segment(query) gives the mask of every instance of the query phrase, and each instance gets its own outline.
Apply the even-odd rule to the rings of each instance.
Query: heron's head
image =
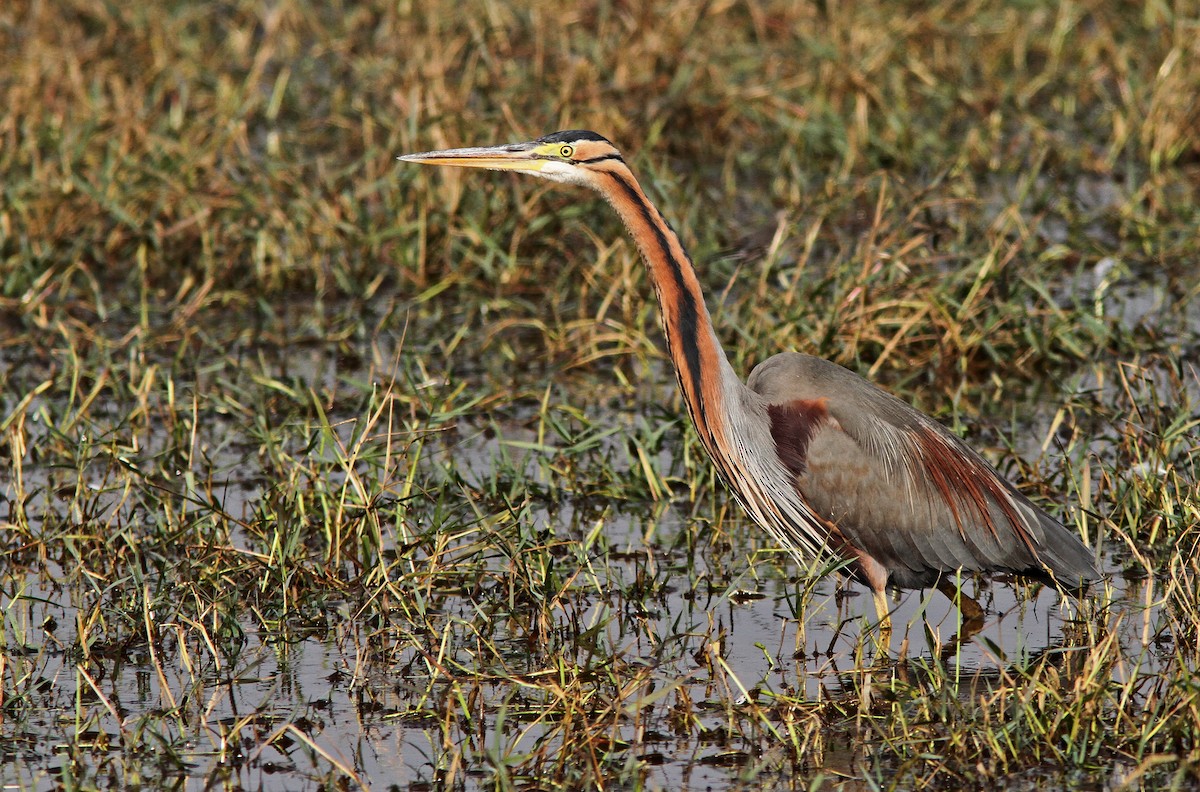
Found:
[[[593,132],[584,130],[568,130],[547,135],[533,141],[490,147],[450,149],[400,156],[400,160],[425,164],[505,170],[524,172],[555,181],[595,186],[592,176],[600,164],[613,160],[622,161],[621,153],[608,140]]]

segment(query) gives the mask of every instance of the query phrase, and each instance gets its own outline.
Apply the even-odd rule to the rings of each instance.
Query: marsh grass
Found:
[[[1194,787],[1200,780],[1198,401],[1200,213],[1197,17],[1189,5],[799,4],[334,4],[17,2],[0,8],[0,528],[2,532],[0,706],[4,782],[20,788],[180,786],[194,776],[221,787],[636,788]],[[769,544],[728,499],[686,423],[661,351],[649,283],[614,217],[593,197],[493,174],[434,173],[395,164],[397,153],[520,139],[584,125],[616,140],[695,255],[723,341],[742,370],[781,348],[822,354],[875,379],[961,433],[1102,551],[1112,583],[1062,614],[1048,594],[1006,582],[973,584],[998,611],[995,629],[962,646],[935,600],[908,593],[903,642],[879,648],[860,598],[815,578]]]

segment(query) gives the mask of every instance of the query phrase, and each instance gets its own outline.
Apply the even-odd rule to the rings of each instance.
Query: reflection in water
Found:
[[[643,522],[609,518],[609,546],[631,549],[582,558],[577,585],[545,624],[506,601],[502,586],[447,597],[423,626],[400,615],[390,623],[370,624],[356,618],[354,603],[328,603],[323,611],[267,634],[247,621],[238,648],[216,660],[183,625],[165,625],[157,654],[93,646],[96,656],[83,665],[62,649],[73,642],[79,595],[32,577],[9,576],[3,581],[9,617],[24,626],[30,671],[44,679],[25,733],[8,740],[0,784],[44,786],[63,772],[54,741],[81,701],[88,720],[78,727],[105,748],[73,772],[100,777],[107,762],[143,762],[121,752],[165,700],[178,703],[173,727],[191,736],[185,753],[155,765],[163,783],[180,775],[265,789],[316,788],[331,763],[391,784],[439,783],[463,756],[485,764],[485,757],[526,753],[560,738],[555,690],[566,686],[589,707],[602,708],[614,701],[644,701],[615,720],[613,735],[653,758],[644,780],[649,789],[732,785],[747,757],[730,722],[737,701],[754,700],[775,720],[788,702],[832,702],[838,711],[852,713],[906,689],[970,701],[1008,678],[1028,675],[1047,664],[1068,681],[1098,640],[1117,640],[1130,665],[1113,670],[1116,676],[1157,674],[1156,628],[1162,617],[1145,580],[1095,593],[1076,622],[1075,605],[1044,589],[985,582],[971,592],[990,612],[982,631],[956,641],[958,612],[941,594],[910,592],[895,602],[891,645],[877,647],[870,597],[830,576],[806,586],[784,579],[760,559],[729,580],[704,557],[688,559],[666,546],[637,548]],[[827,769],[837,770],[839,747],[832,738],[823,753]],[[669,542],[672,530],[659,524],[656,535]]]

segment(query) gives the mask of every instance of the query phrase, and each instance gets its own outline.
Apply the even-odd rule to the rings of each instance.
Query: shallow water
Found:
[[[182,638],[162,641],[158,659],[141,652],[96,656],[87,667],[104,669],[89,679],[62,648],[74,642],[75,595],[48,582],[59,576],[48,569],[45,576],[6,575],[3,601],[12,634],[25,634],[28,667],[41,681],[22,733],[6,735],[0,782],[7,788],[53,788],[72,775],[77,783],[105,785],[106,777],[135,778],[152,787],[190,778],[223,786],[287,790],[317,788],[333,760],[380,785],[438,784],[447,780],[447,739],[477,756],[530,750],[548,735],[536,716],[539,701],[497,676],[476,686],[481,721],[464,730],[439,724],[435,700],[446,693],[420,656],[439,647],[414,645],[410,636],[362,624],[348,603],[330,603],[320,617],[281,634],[265,633],[246,620],[238,649],[214,664],[181,625],[159,627]],[[877,680],[918,678],[941,666],[966,696],[1044,653],[1088,652],[1086,642],[1064,646],[1064,635],[1080,635],[1068,621],[1077,604],[1061,604],[1054,593],[998,583],[978,593],[990,612],[984,630],[959,643],[954,609],[941,594],[905,593],[894,606],[895,626],[886,661],[877,658],[870,596],[852,586],[844,597],[834,576],[813,585],[802,623],[792,618],[799,584],[779,576],[773,563],[764,570],[746,566],[726,589],[699,596],[684,588],[674,589],[637,613],[620,612],[620,601],[599,595],[583,598],[578,623],[605,633],[598,645],[616,648],[623,676],[642,680],[648,701],[658,701],[663,688],[685,693],[710,736],[678,735],[667,721],[667,708],[647,706],[645,719],[622,728],[619,737],[658,751],[643,780],[647,789],[736,788],[740,770],[751,757],[726,729],[728,700],[749,696],[762,704],[774,694],[798,695],[806,700],[854,698]],[[1107,615],[1096,616],[1094,598],[1082,605],[1091,620],[1106,621],[1139,674],[1154,673],[1159,615],[1143,583],[1123,583],[1099,593],[1116,603]],[[631,551],[594,559],[602,587],[622,592],[648,565],[648,552]],[[153,757],[121,748],[142,727],[153,722],[189,739],[179,755]],[[617,517],[604,526],[611,545],[638,548],[647,528],[644,520]],[[554,669],[527,650],[527,637],[514,632],[509,672],[520,677]],[[682,521],[668,508],[657,517],[656,536],[668,540]],[[62,753],[64,733],[93,742],[94,750],[69,757]],[[103,715],[86,725],[72,723],[78,698]],[[467,597],[445,601],[443,609],[466,617],[476,605]],[[715,644],[725,665],[714,669],[696,658]],[[172,700],[180,705],[177,716],[159,721],[160,707]],[[575,622],[563,617],[553,629],[568,629]],[[674,563],[665,551],[660,563]]]

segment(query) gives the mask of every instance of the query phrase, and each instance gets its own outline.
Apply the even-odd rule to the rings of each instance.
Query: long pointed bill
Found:
[[[452,149],[399,156],[399,160],[424,164],[530,172],[537,172],[543,169],[548,161],[537,152],[542,146],[536,143],[520,143],[491,147],[480,147]]]

